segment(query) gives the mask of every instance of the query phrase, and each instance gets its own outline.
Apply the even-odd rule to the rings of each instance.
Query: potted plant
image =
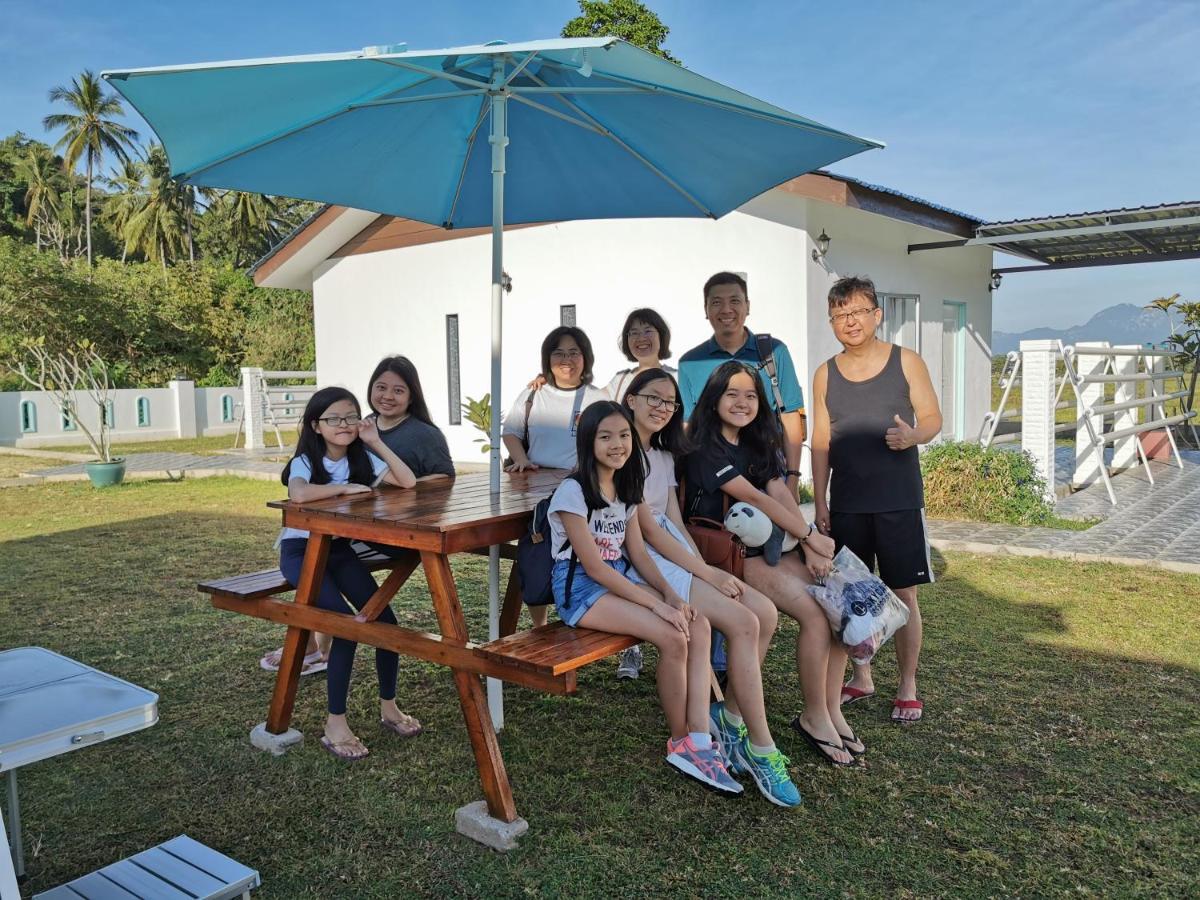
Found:
[[[109,367],[90,341],[83,340],[70,350],[57,352],[46,349],[44,337],[24,342],[27,358],[15,370],[27,383],[53,397],[62,412],[85,436],[98,459],[85,464],[85,470],[94,487],[106,487],[121,484],[125,473],[125,460],[121,457],[114,458],[111,453],[110,426],[106,412],[107,404],[114,389]],[[95,404],[97,425],[91,426],[79,412],[81,399]]]

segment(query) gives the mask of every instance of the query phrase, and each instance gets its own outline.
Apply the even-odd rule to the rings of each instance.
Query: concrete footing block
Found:
[[[265,722],[257,725],[250,733],[250,742],[256,748],[270,752],[273,756],[281,756],[294,747],[299,746],[303,740],[303,734],[294,728],[290,728],[282,734],[275,734],[268,731]]]
[[[519,818],[512,822],[504,822],[489,815],[486,801],[478,801],[456,809],[455,815],[456,831],[495,850],[505,851],[517,848],[517,838],[527,832],[529,826],[526,820]]]

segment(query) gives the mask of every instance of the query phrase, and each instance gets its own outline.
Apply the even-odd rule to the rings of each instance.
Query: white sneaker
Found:
[[[619,662],[616,674],[619,679],[638,679],[643,663],[642,651],[640,645],[636,645],[621,652],[619,656]]]

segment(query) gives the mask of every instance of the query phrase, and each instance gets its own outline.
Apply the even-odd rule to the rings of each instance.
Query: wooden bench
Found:
[[[210,595],[214,606],[274,621],[284,621],[322,632],[318,621],[325,616],[336,616],[343,629],[350,618],[361,630],[361,641],[398,652],[412,654],[414,637],[424,643],[435,643],[443,653],[433,660],[510,682],[565,695],[577,691],[576,670],[638,644],[638,639],[584,628],[571,628],[560,621],[520,632],[514,632],[522,606],[515,573],[511,573],[500,621],[501,638],[482,644],[466,641],[453,641],[442,636],[415,632],[373,621],[386,603],[375,603],[374,597],[357,617],[311,607],[300,608],[275,596],[295,589],[277,568],[200,583],[197,589]],[[416,554],[399,558],[384,556],[363,545],[356,545],[360,558],[370,571],[392,568],[391,578],[406,579],[416,566]],[[512,559],[515,555],[515,545],[501,545],[501,557]],[[387,581],[378,596],[387,591]]]
[[[185,835],[181,835],[159,845],[36,896],[34,900],[182,900],[225,900],[236,897],[248,898],[251,891],[261,885],[259,873]]]

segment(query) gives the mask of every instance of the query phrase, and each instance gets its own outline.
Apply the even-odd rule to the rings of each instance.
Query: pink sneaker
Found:
[[[703,749],[697,747],[690,737],[686,735],[678,740],[668,740],[666,762],[684,774],[713,789],[732,794],[741,794],[744,787],[731,777],[722,760],[720,753],[715,744]]]

